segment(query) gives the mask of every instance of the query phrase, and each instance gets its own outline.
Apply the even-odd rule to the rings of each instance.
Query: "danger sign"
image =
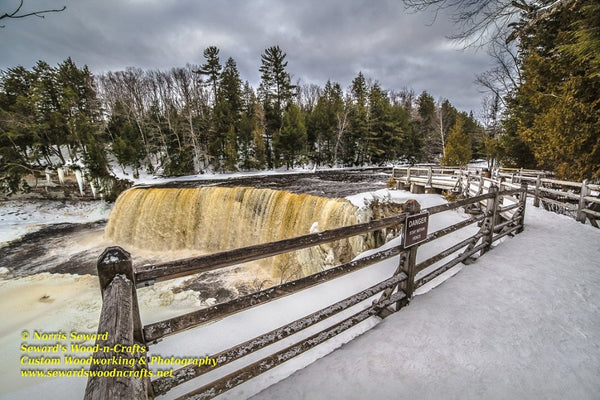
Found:
[[[421,213],[419,214],[411,215],[406,218],[404,230],[404,247],[406,248],[414,245],[424,241],[427,237],[428,231],[428,223],[429,213]]]

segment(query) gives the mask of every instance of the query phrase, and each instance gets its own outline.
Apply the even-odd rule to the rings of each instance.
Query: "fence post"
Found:
[[[101,290],[103,295],[107,286],[113,279],[116,275],[123,274],[128,280],[132,282],[132,302],[134,338],[138,343],[145,343],[143,335],[143,327],[141,321],[137,296],[135,275],[130,254],[119,246],[113,246],[106,249],[99,257],[97,267]]]
[[[404,272],[407,276],[407,278],[404,282],[404,289],[406,296],[406,298],[409,302],[412,297],[414,290],[416,271],[415,267],[416,265],[417,250],[419,246],[418,244],[411,246],[400,267],[400,271]],[[412,202],[406,203],[406,210],[407,215],[411,215],[419,213],[421,209],[421,205],[416,201]],[[402,233],[406,236],[406,231]],[[399,309],[398,304],[396,309]]]
[[[534,195],[534,200],[533,204],[534,206],[539,208],[539,201],[540,203],[539,196],[541,181],[541,179],[540,174],[538,174],[536,179],[536,183]]]
[[[483,224],[483,229],[486,231],[483,237],[483,240],[486,244],[484,248],[480,251],[480,256],[490,250],[493,240],[494,228],[497,215],[498,205],[498,192],[499,190],[497,186],[493,185],[489,188],[489,192],[493,195],[492,197],[487,199],[486,208],[486,217]]]
[[[479,178],[479,184],[476,196],[478,196],[482,194],[484,185],[484,179],[483,175],[480,175]]]
[[[520,168],[518,175],[519,179],[519,183],[523,182],[522,181],[523,173],[523,168]]]
[[[428,167],[428,171],[427,182],[425,186],[425,188],[431,188],[432,184],[432,167]]]
[[[471,179],[470,172],[468,169],[466,172],[466,182],[465,186],[464,193],[465,198],[471,197],[470,192]]]
[[[519,205],[518,209],[520,212],[519,221],[520,227],[521,228],[517,229],[516,233],[521,233],[524,229],[524,224],[526,205],[527,197],[528,183],[526,182],[521,182],[521,187],[522,191],[519,200]]]
[[[586,178],[582,183],[582,184],[579,201],[577,212],[577,221],[578,221],[585,224],[586,218],[586,214],[582,210],[586,208],[585,203],[585,198],[588,194],[589,189],[588,188],[588,181]]]
[[[98,329],[99,336],[96,342],[97,348],[93,356],[93,360],[109,360],[105,363],[93,363],[90,367],[90,371],[104,373],[105,376],[89,375],[84,398],[88,400],[120,398],[147,399],[151,391],[151,386],[146,361],[146,355],[147,349],[143,334],[135,284],[135,277],[130,254],[121,248],[116,246],[107,248],[99,257],[97,266],[103,302]]]

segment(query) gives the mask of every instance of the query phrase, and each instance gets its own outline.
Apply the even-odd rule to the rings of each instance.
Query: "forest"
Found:
[[[267,48],[260,58],[261,81],[257,89],[241,79],[234,59],[229,58],[222,64],[217,46],[204,49],[204,64],[178,67],[165,71],[134,68],[94,76],[87,67],[80,68],[69,58],[55,68],[40,60],[31,71],[19,66],[2,72],[0,79],[0,107],[3,125],[0,141],[6,189],[14,188],[23,174],[33,169],[55,168],[67,164],[82,165],[91,177],[108,178],[111,167],[130,168],[136,175],[140,169],[167,176],[296,167],[301,165],[332,166],[380,165],[391,162],[435,162],[440,160],[453,129],[463,134],[459,140],[468,139],[468,154],[451,159],[454,165],[465,164],[473,157],[484,157],[484,131],[473,115],[458,111],[448,100],[437,101],[426,91],[417,96],[412,90],[388,91],[359,72],[346,91],[337,83],[329,81],[322,87],[312,84],[292,83],[284,52],[277,46]]]
[[[83,169],[90,178],[106,182],[114,180],[114,169],[129,170],[135,177],[142,170],[165,176],[312,166],[354,166],[402,163],[440,162],[445,165],[462,166],[474,159],[487,159],[489,164],[550,170],[563,179],[600,179],[600,5],[593,1],[571,1],[572,7],[563,7],[530,25],[526,21],[503,37],[495,38],[487,47],[495,66],[477,77],[477,83],[488,92],[481,116],[458,110],[446,99],[437,99],[426,91],[419,94],[408,88],[383,88],[376,79],[359,72],[347,88],[332,80],[321,86],[292,79],[285,52],[278,46],[267,47],[256,61],[261,78],[257,88],[241,78],[234,58],[221,59],[218,46],[207,46],[199,63],[163,70],[143,70],[135,67],[94,75],[87,66],[77,66],[71,57],[54,67],[40,60],[31,70],[18,65],[0,72],[0,188],[6,194],[25,189],[22,177],[36,170],[66,166]]]

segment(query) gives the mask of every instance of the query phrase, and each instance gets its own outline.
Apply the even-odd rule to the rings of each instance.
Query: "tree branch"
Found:
[[[0,20],[7,18],[10,19],[14,19],[25,18],[31,16],[36,16],[40,18],[44,18],[44,14],[49,13],[53,13],[65,11],[66,5],[59,9],[51,9],[31,12],[27,13],[19,14],[23,6],[23,0],[20,0],[19,5],[15,11],[8,13],[0,14]],[[0,25],[0,28],[4,28],[4,25]]]

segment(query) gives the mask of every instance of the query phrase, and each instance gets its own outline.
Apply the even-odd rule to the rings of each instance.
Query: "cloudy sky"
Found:
[[[347,87],[359,71],[381,84],[384,89],[412,88],[417,94],[426,89],[437,99],[447,98],[459,109],[479,112],[483,95],[474,83],[475,75],[489,69],[490,61],[484,50],[464,49],[445,38],[455,29],[442,14],[434,21],[431,13],[411,13],[406,10],[401,0],[91,0],[24,0],[23,12],[67,6],[65,12],[47,15],[44,19],[33,17],[14,20],[1,20],[5,28],[0,29],[0,70],[20,65],[30,68],[40,59],[54,66],[70,56],[80,66],[87,64],[94,74],[133,66],[145,69],[168,69],[172,67],[203,63],[203,49],[212,45],[219,47],[222,63],[230,56],[235,59],[243,79],[256,86],[259,80],[260,55],[267,47],[278,45],[287,53],[288,69],[294,80],[321,85],[329,78]],[[12,11],[18,6],[19,0],[0,0],[0,14]]]

